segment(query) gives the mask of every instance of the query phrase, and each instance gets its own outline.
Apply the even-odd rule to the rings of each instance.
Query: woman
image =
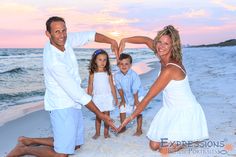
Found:
[[[153,98],[163,90],[163,106],[153,119],[147,135],[150,141],[150,148],[153,150],[158,150],[162,153],[173,152],[180,150],[184,144],[199,141],[208,138],[208,131],[205,116],[200,105],[196,100],[190,88],[186,71],[182,63],[181,43],[178,31],[172,26],[170,25],[159,31],[154,40],[147,37],[139,36],[121,39],[119,51],[122,52],[125,46],[125,43],[146,44],[149,48],[155,52],[161,63],[161,70],[156,80],[145,97],[140,103],[130,117],[126,118],[118,130],[122,129],[125,126],[138,115],[140,114]]]

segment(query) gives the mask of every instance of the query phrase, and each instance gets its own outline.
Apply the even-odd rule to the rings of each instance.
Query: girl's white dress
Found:
[[[95,104],[99,109],[101,112],[108,111],[112,111],[114,109],[113,100],[113,96],[112,94],[110,85],[109,80],[109,74],[108,76],[107,72],[96,72],[95,74],[94,72],[93,87],[93,97],[92,99]]]
[[[208,138],[208,130],[206,121],[204,113],[200,105],[195,98],[190,88],[187,75],[186,75],[184,79],[176,81],[172,79],[163,91],[163,106],[155,116],[150,126],[147,136],[150,140],[158,142],[162,142],[164,140],[165,142],[169,141],[199,141]],[[181,69],[185,74],[185,72],[179,65],[173,64]],[[171,64],[173,63],[168,63]]]

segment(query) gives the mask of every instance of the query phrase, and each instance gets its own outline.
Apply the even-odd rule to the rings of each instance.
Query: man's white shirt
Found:
[[[73,48],[76,47],[80,47],[91,41],[94,41],[96,32],[80,32],[76,33],[68,33],[67,38],[65,45],[65,51],[63,52],[58,49],[49,42],[45,44],[43,55],[44,78],[46,89],[44,98],[44,102],[45,110],[51,111],[51,110],[68,108],[70,107],[81,108],[81,105],[87,105],[91,100],[91,96],[89,96],[81,86],[81,79],[79,73],[79,69],[76,57]]]

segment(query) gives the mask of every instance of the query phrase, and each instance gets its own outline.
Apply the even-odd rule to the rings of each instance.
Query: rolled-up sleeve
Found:
[[[53,66],[49,69],[52,76],[56,81],[58,84],[70,98],[74,101],[83,105],[87,105],[91,100],[91,96],[88,95],[83,88],[82,89],[79,83],[72,77],[68,71],[65,66],[58,64],[54,65],[51,65]]]
[[[80,32],[72,33],[68,33],[68,39],[67,37],[68,42],[66,43],[68,43],[73,47],[77,47],[82,46],[90,42],[95,41],[95,37],[96,33],[95,31],[88,31],[86,32]]]

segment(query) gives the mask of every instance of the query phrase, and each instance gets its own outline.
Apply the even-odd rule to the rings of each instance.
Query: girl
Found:
[[[107,52],[101,49],[98,49],[93,53],[92,58],[90,62],[89,70],[90,76],[89,74],[88,90],[88,94],[92,95],[93,97],[93,101],[100,111],[109,116],[110,116],[110,111],[114,109],[113,104],[113,98],[114,98],[116,105],[118,101],[115,88],[113,82],[113,78],[111,72],[109,58]],[[93,135],[93,139],[97,139],[100,136],[101,120],[97,115],[96,118],[95,124],[96,132],[94,136]],[[109,132],[109,126],[104,123],[104,135],[105,139],[110,137]]]
[[[147,94],[130,117],[125,119],[118,131],[120,130],[144,110],[144,109],[153,98],[163,90],[163,106],[155,116],[148,131],[147,136],[150,140],[149,144],[152,150],[158,150],[162,153],[175,152],[182,148],[183,144],[189,142],[197,142],[208,138],[208,130],[204,112],[193,94],[189,85],[187,73],[182,62],[182,55],[180,38],[179,33],[173,26],[170,25],[159,31],[154,40],[150,38],[142,36],[131,37],[122,39],[120,43],[120,53],[125,48],[125,42],[137,44],[146,44],[149,48],[155,52],[161,63],[161,69],[160,73]],[[169,145],[163,145],[167,143]]]

